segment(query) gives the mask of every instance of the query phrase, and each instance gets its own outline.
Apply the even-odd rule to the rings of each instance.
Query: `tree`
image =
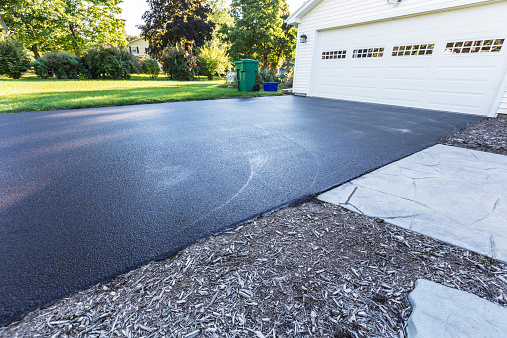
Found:
[[[82,53],[90,46],[108,45],[119,46],[125,45],[125,39],[123,34],[124,20],[119,18],[121,11],[119,5],[122,0],[59,0],[64,3],[63,26],[56,41],[60,49],[70,51],[79,56]]]
[[[206,41],[210,39],[215,24],[207,19],[212,10],[205,0],[147,0],[151,9],[145,12],[142,17],[145,22],[144,25],[138,26],[142,31],[141,36],[150,42],[150,55],[154,57],[161,57],[166,48],[177,45],[181,45],[188,48],[191,53],[194,48],[203,46]]]
[[[9,36],[2,36],[0,39],[0,75],[6,75],[11,78],[19,79],[24,72],[30,67],[30,60],[25,49],[19,41],[17,41]]]
[[[231,7],[231,14],[234,19],[234,24],[223,27],[221,31],[225,36],[224,41],[230,43],[229,55],[234,59],[251,58],[259,60],[261,66],[271,69],[276,72],[284,58],[291,58],[294,54],[296,38],[296,32],[294,28],[286,24],[284,21],[289,15],[288,5],[285,0],[267,0],[263,1],[247,0],[233,0]]]
[[[32,51],[36,60],[40,55],[40,51],[49,50],[54,43],[54,31],[60,24],[60,18],[63,10],[61,1],[57,1],[50,3],[44,0],[8,0],[0,2],[0,12],[3,12],[3,18],[10,31],[11,35],[15,36],[28,48]]]
[[[3,17],[10,30],[27,48],[31,49],[36,59],[40,57],[40,53],[47,51],[60,49],[72,52],[77,55],[83,52],[88,46],[102,44],[121,45],[125,43],[122,31],[125,22],[117,17],[122,12],[119,6],[120,0],[5,0],[0,3],[0,12],[4,12]]]
[[[229,6],[227,5],[226,0],[208,0],[207,3],[211,7],[212,11],[210,15],[208,16],[208,20],[216,24],[213,32],[211,41],[213,45],[217,45],[221,39],[222,41],[225,37],[221,31],[224,26],[231,26],[234,22],[234,18],[229,14],[228,10]]]

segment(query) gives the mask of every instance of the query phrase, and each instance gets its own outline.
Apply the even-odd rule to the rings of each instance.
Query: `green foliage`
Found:
[[[138,35],[126,35],[125,39],[126,39],[127,42],[130,42],[138,39],[141,37]]]
[[[256,78],[256,82],[257,84],[261,84],[267,82],[274,82],[285,83],[287,80],[287,75],[283,73],[277,75],[270,69],[261,69],[257,74]]]
[[[209,80],[213,80],[213,75],[225,75],[231,63],[231,62],[224,48],[217,45],[208,44],[210,45],[202,47],[199,51],[198,66],[200,74],[207,76]]]
[[[87,51],[83,58],[85,76],[94,79],[100,78],[123,79],[129,79],[131,74],[139,72],[140,66],[138,59],[127,51],[125,48],[111,47],[100,47],[96,48],[92,48]]]
[[[289,16],[288,6],[285,0],[267,0],[263,1],[241,0],[233,0],[231,7],[231,14],[234,19],[234,24],[225,26],[219,31],[225,35],[224,41],[230,44],[229,55],[235,60],[247,58],[259,60],[261,66],[276,71],[284,59],[293,57],[295,51],[296,35],[296,30],[283,21]]]
[[[54,76],[51,70],[51,67],[47,59],[43,57],[41,57],[33,62],[33,67],[35,74],[39,77],[43,79]]]
[[[64,50],[79,55],[88,47],[99,44],[121,45],[126,44],[123,34],[124,20],[119,18],[121,11],[119,5],[122,0],[54,0],[50,1],[42,0],[9,0],[0,2],[0,12],[4,13],[3,18],[13,34],[21,40],[26,47],[31,49],[37,60],[42,52],[54,50]]]
[[[193,56],[187,51],[183,51],[176,48],[172,48],[164,51],[164,53],[160,59],[163,69],[167,76],[172,79],[179,80],[192,80],[194,79],[197,66],[197,57]]]
[[[55,76],[59,79],[76,79],[81,71],[81,65],[80,58],[68,52],[60,51],[48,52],[34,62],[34,71],[39,77],[44,78]]]
[[[58,31],[57,48],[72,52],[76,55],[81,55],[88,47],[101,45],[124,46],[126,43],[123,33],[124,25],[124,20],[119,18],[122,10],[119,6],[122,0],[54,0],[64,2],[64,10],[62,18],[64,27]]]
[[[142,69],[144,73],[150,75],[151,78],[157,78],[159,74],[160,70],[157,60],[146,58],[141,61],[141,63]]]
[[[208,17],[208,21],[215,23],[215,27],[212,33],[212,38],[211,40],[214,45],[225,39],[225,34],[220,30],[225,26],[233,26],[234,20],[228,12],[228,5],[226,0],[208,0],[207,3],[211,8],[212,10]],[[231,46],[227,45],[225,46],[228,48]],[[224,45],[222,42],[222,46]]]
[[[22,44],[18,41],[8,36],[3,36],[5,37],[0,37],[0,75],[6,75],[11,78],[19,79],[24,72],[27,71],[30,66],[30,60],[25,49]]]
[[[211,12],[211,7],[207,5],[206,0],[147,0],[151,10],[144,13],[142,17],[146,24],[140,26],[144,38],[149,41],[150,47],[150,55],[154,57],[160,58],[166,49],[178,45],[182,45],[192,51],[194,47],[202,47],[206,41],[211,39],[211,34],[216,24],[208,20],[208,16]]]

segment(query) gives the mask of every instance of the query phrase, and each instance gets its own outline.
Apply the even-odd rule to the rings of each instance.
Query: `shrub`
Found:
[[[25,49],[20,42],[8,36],[3,36],[5,37],[0,37],[0,75],[6,75],[11,78],[18,79],[21,77],[22,73],[26,72],[30,67],[30,59]]]
[[[260,84],[259,85],[266,82],[277,82],[278,80],[275,74],[272,70],[268,70],[264,69],[265,70],[258,71],[256,79],[256,84]]]
[[[34,70],[37,75],[42,78],[52,77],[53,75],[60,79],[77,79],[81,70],[81,65],[80,58],[68,52],[60,51],[46,53],[40,58],[34,62]]]
[[[86,76],[93,79],[101,78],[124,79],[129,79],[132,73],[138,73],[140,70],[140,65],[138,59],[130,53],[125,48],[109,47],[99,47],[87,50],[83,58],[83,67],[82,72]]]
[[[174,48],[165,50],[160,60],[163,66],[163,70],[171,79],[182,80],[193,80],[195,75],[195,71],[197,66],[197,58],[186,51],[182,51],[176,48]]]
[[[35,74],[41,78],[44,79],[48,78],[53,76],[53,73],[51,71],[51,67],[48,61],[48,60],[43,57],[41,57],[33,62],[33,66]]]
[[[145,58],[141,62],[142,69],[144,73],[150,75],[151,79],[158,77],[160,70],[157,60]]]
[[[231,63],[225,49],[215,45],[202,47],[199,51],[198,67],[200,74],[208,77],[208,80],[213,80],[213,75],[225,75],[230,64]]]

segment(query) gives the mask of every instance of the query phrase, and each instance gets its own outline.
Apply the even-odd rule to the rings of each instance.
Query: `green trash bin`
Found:
[[[239,61],[234,62],[237,78],[238,87],[238,91],[252,91],[254,85],[255,85],[258,68],[259,60],[244,59]]]

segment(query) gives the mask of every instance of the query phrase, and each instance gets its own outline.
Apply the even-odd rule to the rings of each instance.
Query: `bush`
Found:
[[[278,80],[275,74],[272,70],[264,70],[266,69],[259,71],[257,74],[256,80],[256,84],[260,84],[259,85],[266,82],[278,82]]]
[[[130,53],[125,48],[109,47],[100,47],[88,49],[83,58],[83,66],[82,73],[87,77],[94,79],[102,78],[123,79],[129,79],[132,73],[138,73],[141,68],[138,59]]]
[[[48,61],[48,60],[43,57],[41,57],[33,62],[33,66],[35,74],[41,78],[44,79],[54,76],[51,70],[51,67]]]
[[[195,71],[197,66],[197,57],[193,56],[186,51],[181,51],[175,47],[171,49],[165,50],[160,60],[162,64],[163,70],[166,74],[166,75],[172,79],[181,80],[193,80],[195,75]]]
[[[213,80],[213,75],[225,75],[230,64],[231,63],[225,49],[218,46],[211,45],[203,47],[199,50],[198,66],[200,74],[208,77],[208,80]]]
[[[142,69],[144,73],[150,75],[151,78],[157,78],[159,74],[160,70],[157,60],[145,58],[141,62]]]
[[[81,65],[80,58],[68,52],[60,51],[46,53],[40,58],[34,62],[34,71],[39,77],[44,78],[55,76],[59,79],[77,79],[81,71]]]
[[[23,73],[27,71],[30,67],[30,59],[25,49],[20,42],[10,37],[6,36],[4,37],[0,37],[0,75],[6,75],[11,78],[15,79],[19,79]]]

